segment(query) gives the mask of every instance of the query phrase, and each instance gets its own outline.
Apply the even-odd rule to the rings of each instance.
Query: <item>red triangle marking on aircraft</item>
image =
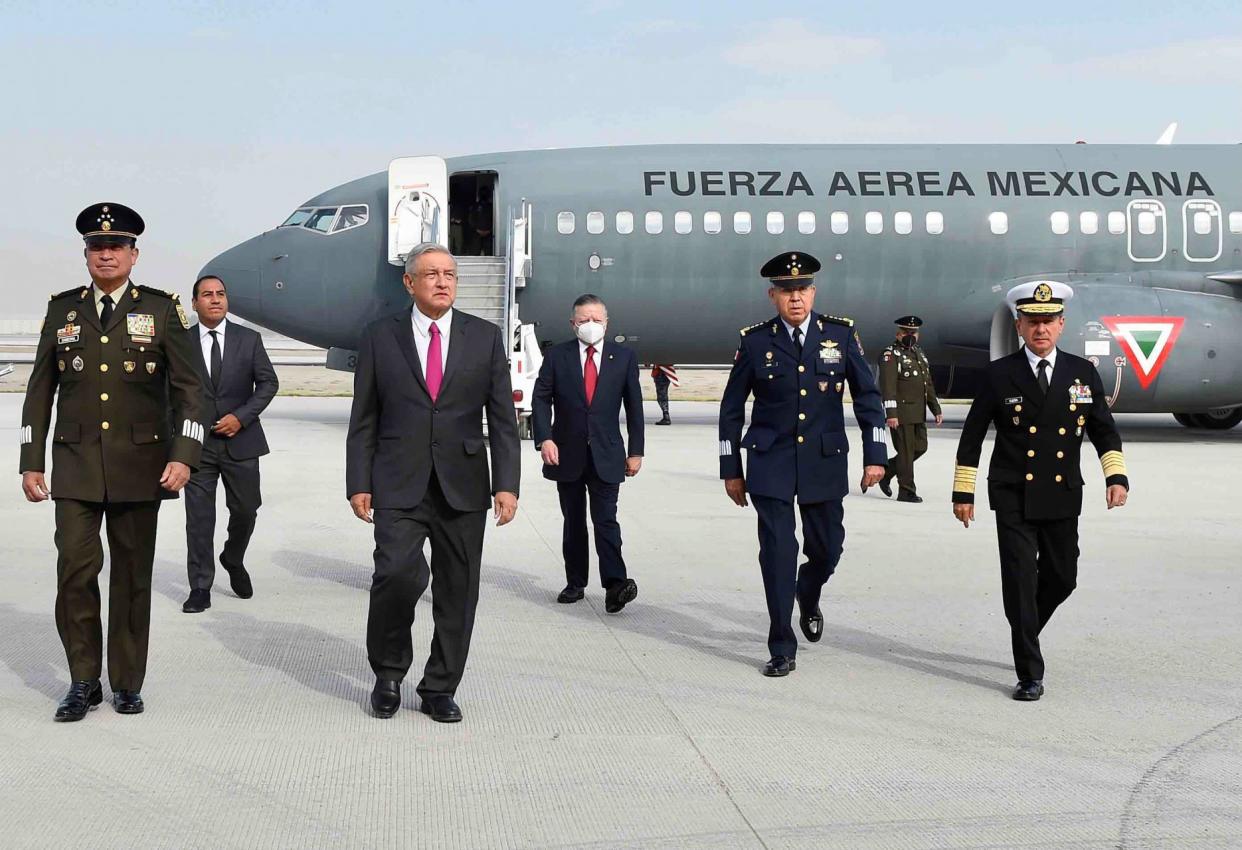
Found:
[[[1184,317],[1166,316],[1102,316],[1101,321],[1106,325],[1126,354],[1129,361],[1134,370],[1142,389],[1147,390],[1157,377],[1178,339],[1185,321]],[[1158,330],[1161,334],[1156,343],[1151,356],[1143,352],[1132,333],[1137,330]]]

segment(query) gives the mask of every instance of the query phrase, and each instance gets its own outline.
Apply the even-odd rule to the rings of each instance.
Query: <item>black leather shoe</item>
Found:
[[[395,680],[378,678],[371,695],[371,702],[375,715],[380,718],[390,718],[395,715],[401,705],[400,683]]]
[[[1042,680],[1026,680],[1019,681],[1012,694],[1013,699],[1019,701],[1038,701],[1044,693],[1044,688],[1042,684]]]
[[[211,607],[210,591],[202,589],[192,589],[189,596],[184,604],[182,609],[184,613],[201,613]]]
[[[886,472],[886,473],[879,483],[879,487],[882,493],[887,497],[891,497],[892,495],[891,483],[894,473]]]
[[[666,426],[671,425],[671,419],[667,416],[665,416],[653,424],[660,426]]]
[[[98,679],[74,681],[71,685],[66,695],[58,705],[53,719],[58,722],[72,722],[82,720],[89,711],[93,710],[102,703],[102,689]]]
[[[115,712],[122,714],[142,714],[145,708],[141,694],[137,691],[123,689],[113,693],[112,701]]]
[[[584,589],[570,584],[565,587],[560,593],[557,598],[557,603],[568,604],[578,602],[584,598]]]
[[[630,602],[638,596],[638,590],[635,580],[627,579],[622,582],[615,584],[606,591],[605,607],[606,613],[618,613]]]
[[[430,716],[434,721],[444,723],[453,723],[462,721],[462,712],[452,697],[447,695],[436,695],[422,698],[420,704],[420,711]]]
[[[787,657],[778,655],[771,658],[765,665],[762,671],[764,676],[773,677],[781,677],[786,676],[796,669],[796,661]]]
[[[922,503],[923,499],[919,496],[903,490],[898,493],[897,502],[918,503]]]
[[[253,587],[250,576],[243,565],[233,566],[225,562],[222,555],[219,561],[229,574],[231,590],[241,599],[250,599],[253,595]]]
[[[808,613],[799,599],[800,618],[799,623],[801,630],[808,641],[817,642],[822,638],[823,630],[823,618],[821,608],[817,605]]]

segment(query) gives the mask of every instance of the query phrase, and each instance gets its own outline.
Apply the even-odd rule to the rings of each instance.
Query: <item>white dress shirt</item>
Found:
[[[97,317],[102,318],[103,306],[102,300],[105,295],[110,295],[113,302],[114,315],[119,303],[119,302],[126,292],[130,284],[128,283],[118,287],[110,293],[105,293],[96,285],[92,283],[92,292],[95,304]]]
[[[802,332],[802,341],[804,345],[808,337],[809,327],[811,320],[811,315],[809,311],[807,317],[798,327]],[[782,323],[791,339],[796,346],[797,342],[793,335],[796,327],[790,324],[782,318]]]
[[[411,315],[416,348],[425,378],[427,371],[427,357],[431,339],[430,328],[433,320],[422,313],[416,305],[412,308]],[[453,311],[451,307],[441,318],[434,320],[439,330],[441,341],[441,376],[445,374],[450,338]]]
[[[209,331],[217,330],[222,363],[225,345],[227,318],[224,318],[214,329],[210,329],[200,322],[198,326],[200,334],[200,345],[209,377],[214,379],[215,375],[211,375],[211,360],[212,338]]]
[[[1037,355],[1028,347],[1024,346],[1023,348],[1033,373],[1038,381],[1039,372],[1038,365],[1041,359],[1047,361],[1048,365],[1046,374],[1049,381],[1051,381],[1052,372],[1055,366],[1057,351],[1055,346],[1044,358]]]
[[[602,364],[600,356],[604,342],[602,339],[600,342],[595,345],[594,360],[597,373],[597,379],[602,368]],[[578,339],[579,344],[580,366],[585,379],[585,369],[587,353],[587,344]]]

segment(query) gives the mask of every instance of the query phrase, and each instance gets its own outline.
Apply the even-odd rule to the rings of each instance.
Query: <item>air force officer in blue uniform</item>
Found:
[[[720,472],[728,495],[738,506],[746,507],[748,491],[758,514],[759,558],[770,619],[768,643],[771,658],[762,670],[766,676],[784,676],[794,669],[797,641],[791,623],[795,596],[799,602],[801,630],[810,642],[821,638],[824,620],[818,605],[822,587],[837,567],[844,539],[842,500],[848,491],[848,442],[843,409],[843,392],[847,383],[863,439],[863,490],[877,483],[884,474],[888,448],[881,397],[851,320],[812,312],[815,290],[813,278],[821,263],[804,252],[787,252],[769,260],[759,273],[771,283],[768,292],[779,316],[742,330],[735,361],[722,398],[719,425]],[[799,571],[794,509],[796,499],[802,519],[805,561]],[[750,428],[743,437],[746,400],[754,395]],[[740,449],[748,450],[747,470],[744,476]]]

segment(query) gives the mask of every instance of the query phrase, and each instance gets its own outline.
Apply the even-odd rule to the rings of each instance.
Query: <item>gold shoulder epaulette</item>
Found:
[[[82,293],[85,287],[80,286],[76,286],[62,292],[50,295],[49,301],[54,301],[60,298],[67,297],[73,295],[78,295]]]
[[[755,324],[740,329],[740,334],[743,336],[758,328],[766,325],[768,321],[762,321]]]
[[[168,298],[175,301],[179,301],[179,297],[177,294],[142,284],[135,284],[136,288],[144,292]]]
[[[823,318],[828,321],[849,327],[853,327],[854,321],[852,318],[829,315],[824,315]]]

